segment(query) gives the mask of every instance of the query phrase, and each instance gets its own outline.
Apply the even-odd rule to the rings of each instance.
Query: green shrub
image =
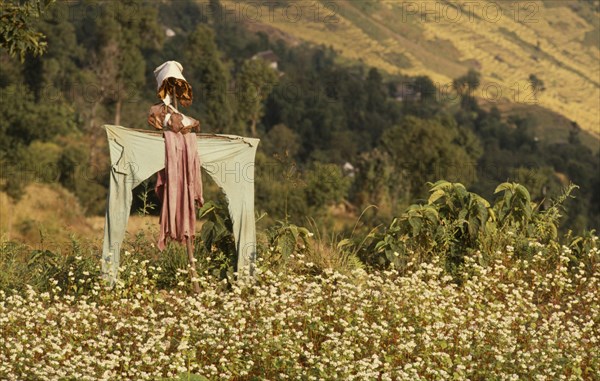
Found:
[[[562,205],[569,197],[575,186],[571,185],[563,190],[563,194],[553,201],[548,209],[540,211],[537,204],[533,203],[527,190],[524,186],[514,183],[502,183],[495,190],[498,197],[493,205],[477,194],[470,192],[461,184],[441,180],[433,184],[429,183],[430,195],[426,204],[413,205],[408,208],[388,226],[370,237],[369,243],[361,253],[361,257],[367,264],[379,268],[387,268],[391,266],[401,271],[406,269],[408,265],[431,261],[433,257],[437,257],[451,275],[460,280],[465,256],[472,256],[477,252],[485,253],[481,259],[482,264],[491,263],[495,258],[497,252],[502,252],[509,244],[525,257],[530,249],[530,242],[539,242],[547,244],[556,239]]]

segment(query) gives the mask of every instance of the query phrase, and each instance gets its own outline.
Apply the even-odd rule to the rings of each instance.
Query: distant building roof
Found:
[[[419,100],[421,97],[421,92],[415,90],[411,84],[407,83],[400,83],[396,85],[396,90],[394,95],[397,100]]]
[[[252,58],[253,59],[257,59],[259,58],[269,62],[275,62],[275,63],[279,61],[279,57],[271,50],[265,50],[267,51],[262,51],[255,54]]]
[[[165,32],[166,37],[174,37],[176,35],[175,30],[174,32],[171,28],[167,28],[166,27]]]

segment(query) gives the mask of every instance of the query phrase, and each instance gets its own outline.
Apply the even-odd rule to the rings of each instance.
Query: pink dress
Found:
[[[159,250],[165,249],[167,237],[182,243],[195,236],[195,224],[196,220],[195,201],[202,207],[203,203],[200,162],[197,152],[197,138],[195,133],[182,134],[171,131],[164,131],[165,147],[165,168],[158,173],[158,178],[155,190],[162,203],[160,217],[160,231],[158,243]]]

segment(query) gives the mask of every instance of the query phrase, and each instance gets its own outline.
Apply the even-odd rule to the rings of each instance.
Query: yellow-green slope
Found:
[[[250,24],[254,29],[277,30],[285,35],[312,43],[331,45],[346,58],[363,62],[392,74],[428,75],[444,89],[449,89],[452,79],[464,74],[470,67],[482,72],[482,84],[476,96],[494,101],[501,98],[517,103],[534,103],[566,116],[596,137],[600,136],[600,51],[596,43],[600,42],[598,15],[588,3],[580,1],[499,1],[477,0],[467,2],[438,0],[341,0],[316,2],[311,0],[263,2],[259,13],[257,7],[261,2],[242,3],[232,0],[222,0],[222,4],[229,12],[229,21]],[[534,74],[545,82],[546,91],[535,95],[528,84],[529,74]],[[460,10],[455,9],[456,4],[464,5]]]

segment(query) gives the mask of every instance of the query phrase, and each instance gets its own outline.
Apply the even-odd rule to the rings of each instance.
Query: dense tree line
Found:
[[[26,52],[22,64],[18,56],[11,57],[6,48],[0,54],[0,86],[1,96],[0,140],[3,189],[16,199],[29,181],[59,182],[77,195],[89,213],[102,213],[108,180],[108,154],[101,125],[109,122],[144,129],[147,109],[156,100],[153,69],[168,59],[181,61],[186,76],[193,87],[195,100],[187,113],[201,120],[204,132],[258,135],[262,140],[257,159],[257,204],[273,218],[301,219],[306,215],[324,216],[327,206],[345,201],[347,207],[359,212],[371,204],[379,208],[366,217],[385,222],[408,205],[427,195],[426,183],[444,179],[460,182],[489,198],[498,182],[517,181],[527,186],[540,207],[570,181],[580,186],[577,198],[567,203],[567,227],[580,230],[600,227],[599,168],[600,156],[582,145],[575,129],[562,143],[549,144],[534,137],[535,120],[527,116],[505,118],[496,108],[481,110],[472,94],[479,84],[479,73],[472,70],[452,82],[459,101],[439,99],[436,87],[428,77],[390,76],[373,68],[341,63],[333,48],[301,44],[293,47],[262,32],[251,33],[240,23],[229,22],[218,16],[222,10],[218,0],[210,0],[210,13],[193,1],[163,2],[97,2],[84,0],[76,4],[58,3],[51,6],[45,16],[31,24],[46,36],[47,51],[41,56]],[[278,59],[277,71],[252,56],[270,49]]]

